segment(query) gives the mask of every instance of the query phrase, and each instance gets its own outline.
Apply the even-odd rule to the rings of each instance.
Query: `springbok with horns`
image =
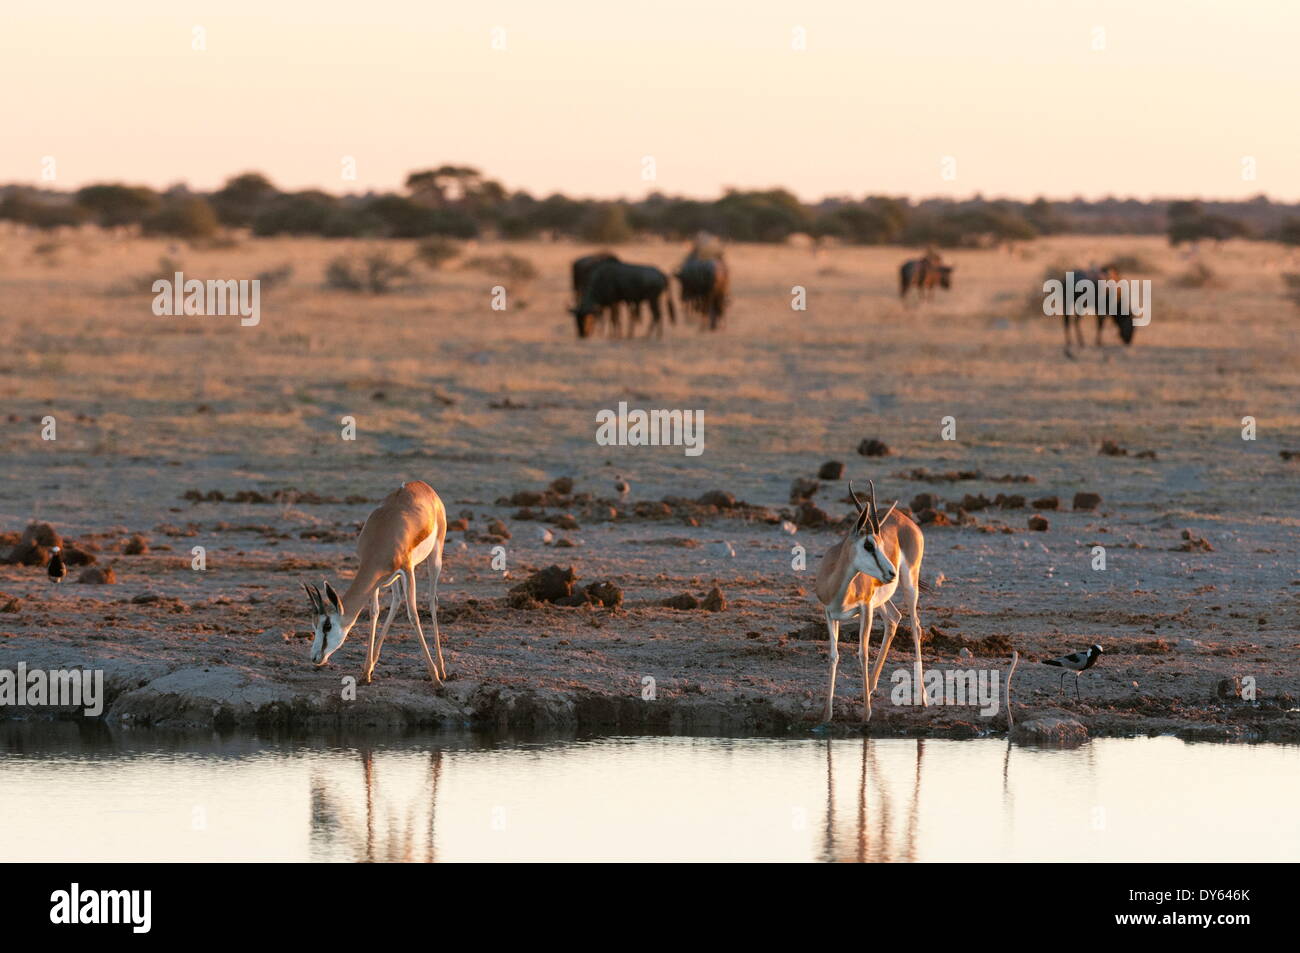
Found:
[[[324,582],[324,595],[314,586],[304,585],[315,613],[311,660],[322,667],[344,642],[363,609],[370,608],[370,639],[363,679],[369,683],[401,596],[419,637],[431,679],[437,685],[446,677],[437,618],[437,587],[441,571],[447,518],[442,501],[428,484],[415,480],[390,493],[367,519],[356,544],[360,566],[342,598],[328,582]],[[419,619],[416,597],[415,567],[427,560],[431,588],[430,603],[436,660],[430,653]],[[379,590],[388,586],[392,589],[389,611],[376,643],[376,630],[380,609]]]
[[[849,489],[860,513],[845,537],[825,553],[820,564],[814,590],[824,609],[829,638],[830,668],[824,722],[832,721],[835,681],[838,664],[838,637],[840,622],[859,619],[859,654],[864,680],[864,720],[871,719],[871,700],[902,614],[890,601],[899,589],[910,610],[913,639],[916,652],[915,686],[923,686],[918,605],[920,568],[925,544],[920,528],[908,517],[895,511],[897,500],[881,520],[876,506],[874,484],[870,484],[870,500],[864,505],[849,483]],[[875,669],[869,674],[869,641],[875,608],[882,605],[887,627]],[[923,689],[920,693],[921,704],[928,703]]]

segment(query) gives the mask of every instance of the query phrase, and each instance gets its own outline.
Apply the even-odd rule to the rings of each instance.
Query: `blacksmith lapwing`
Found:
[[[1076,699],[1079,700],[1078,677],[1081,673],[1091,668],[1103,652],[1101,645],[1094,644],[1088,650],[1073,653],[1054,659],[1044,660],[1044,664],[1065,669],[1061,675],[1060,689],[1063,693],[1063,682],[1066,672],[1073,672],[1076,676]]]
[[[67,568],[61,553],[61,548],[55,545],[51,550],[52,554],[47,569],[49,577],[54,584],[60,584],[67,574]]]

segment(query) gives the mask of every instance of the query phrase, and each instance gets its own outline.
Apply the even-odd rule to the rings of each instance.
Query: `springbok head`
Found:
[[[318,666],[323,666],[346,639],[348,633],[343,621],[343,604],[337,592],[326,580],[324,584],[325,592],[324,598],[317,586],[302,585],[310,599],[314,615],[313,625],[314,633],[311,649],[311,661]]]
[[[859,572],[884,584],[892,583],[897,577],[897,569],[882,547],[882,526],[898,505],[896,500],[882,520],[877,509],[873,481],[869,481],[869,499],[865,504],[857,495],[850,480],[849,490],[859,510],[857,519],[849,535],[854,568]]]

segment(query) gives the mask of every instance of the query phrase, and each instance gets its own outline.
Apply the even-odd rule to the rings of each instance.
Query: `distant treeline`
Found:
[[[898,197],[829,198],[809,205],[783,189],[731,191],[712,201],[653,194],[639,201],[575,199],[557,193],[541,199],[522,191],[510,191],[473,168],[451,165],[409,174],[403,192],[337,196],[316,190],[283,192],[259,172],[233,176],[217,191],[203,194],[178,185],[163,192],[116,183],[93,184],[71,193],[14,185],[0,187],[0,218],[46,229],[88,224],[138,228],[144,233],[202,240],[230,228],[248,229],[258,236],[311,235],[333,238],[379,237],[416,238],[435,236],[463,239],[494,236],[511,239],[563,236],[611,245],[647,234],[680,241],[706,230],[729,241],[782,242],[797,234],[855,244],[891,244],[980,247],[1057,234],[1167,234],[1172,242],[1252,237],[1300,244],[1300,204],[1273,203],[1263,195],[1247,201],[1046,200],[931,199],[917,202]]]

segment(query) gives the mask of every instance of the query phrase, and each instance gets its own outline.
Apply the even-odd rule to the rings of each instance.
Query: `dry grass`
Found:
[[[269,584],[286,607],[297,605],[296,577],[267,579],[239,561],[307,556],[343,567],[350,545],[297,540],[299,530],[320,527],[352,533],[369,506],[242,507],[182,503],[185,490],[296,489],[377,499],[403,479],[428,479],[452,511],[511,517],[494,499],[566,474],[584,489],[611,496],[615,473],[629,478],[636,500],[725,488],[754,503],[784,506],[791,482],[838,458],[890,500],[934,487],[891,476],[915,467],[1032,474],[1034,495],[1094,490],[1105,498],[1102,515],[1053,514],[1051,533],[985,534],[937,531],[927,543],[927,570],[949,577],[929,608],[973,638],[1002,633],[1045,652],[1097,637],[1150,637],[1136,615],[1173,606],[1175,634],[1195,634],[1207,597],[1244,614],[1255,642],[1294,646],[1300,611],[1292,583],[1299,554],[1300,471],[1277,454],[1300,446],[1300,333],[1282,274],[1300,271],[1294,250],[1236,241],[1198,255],[1223,286],[1191,289],[1166,279],[1192,266],[1158,239],[1073,237],[1046,240],[1019,250],[954,252],[955,289],[923,307],[899,304],[896,269],[908,249],[743,246],[728,250],[734,296],[726,330],[712,336],[679,322],[662,341],[576,340],[569,314],[569,261],[589,249],[572,244],[467,244],[458,259],[420,272],[420,284],[380,298],[325,289],[329,260],[387,250],[395,261],[411,260],[415,244],[273,239],[194,250],[154,240],[72,235],[51,255],[45,237],[0,231],[0,446],[5,457],[0,529],[20,529],[33,515],[53,520],[72,535],[120,527],[154,533],[161,524],[272,523],[292,536],[282,547],[247,537],[223,555],[225,572],[168,577],[182,597],[244,596]],[[734,562],[629,543],[645,530],[584,526],[585,547],[563,552],[585,578],[619,577],[634,603],[719,579],[740,607],[722,618],[669,623],[633,612],[625,626],[773,635],[808,620],[812,604],[789,567],[791,540],[766,527],[663,527],[665,533],[736,542]],[[1140,259],[1153,275],[1154,315],[1132,347],[1086,348],[1075,363],[1062,358],[1060,324],[1023,307],[1051,263],[1105,261],[1122,254]],[[282,280],[262,295],[262,324],[244,329],[234,317],[154,317],[149,292],[119,292],[169,256],[191,277],[244,278],[277,269]],[[596,412],[626,399],[633,407],[704,409],[706,453],[693,459],[672,448],[597,447]],[[476,547],[451,556],[453,598],[501,596],[505,587]],[[507,279],[466,264],[512,255],[537,267],[523,301]],[[648,243],[620,247],[620,257],[673,270],[685,248]],[[514,566],[557,561],[521,527],[511,544]],[[1185,525],[1214,542],[1214,554],[1170,553]],[[1156,460],[1097,456],[1102,438],[1159,454]],[[1087,569],[1091,543],[1117,547],[1104,581]],[[866,461],[853,452],[864,436],[884,439],[896,456]],[[131,592],[158,581],[126,559],[116,569]],[[58,441],[42,442],[33,416],[59,419]],[[506,281],[511,309],[492,311],[492,286]],[[817,500],[837,512],[843,488],[832,484]],[[1256,417],[1260,439],[1242,442],[1241,419]],[[808,311],[790,309],[792,287],[807,288]],[[943,417],[956,417],[958,441],[939,439]],[[343,416],[356,417],[358,440],[340,440]],[[814,557],[825,537],[800,533]],[[22,581],[5,575],[5,590],[23,595]],[[1002,489],[977,483],[952,495]]]

